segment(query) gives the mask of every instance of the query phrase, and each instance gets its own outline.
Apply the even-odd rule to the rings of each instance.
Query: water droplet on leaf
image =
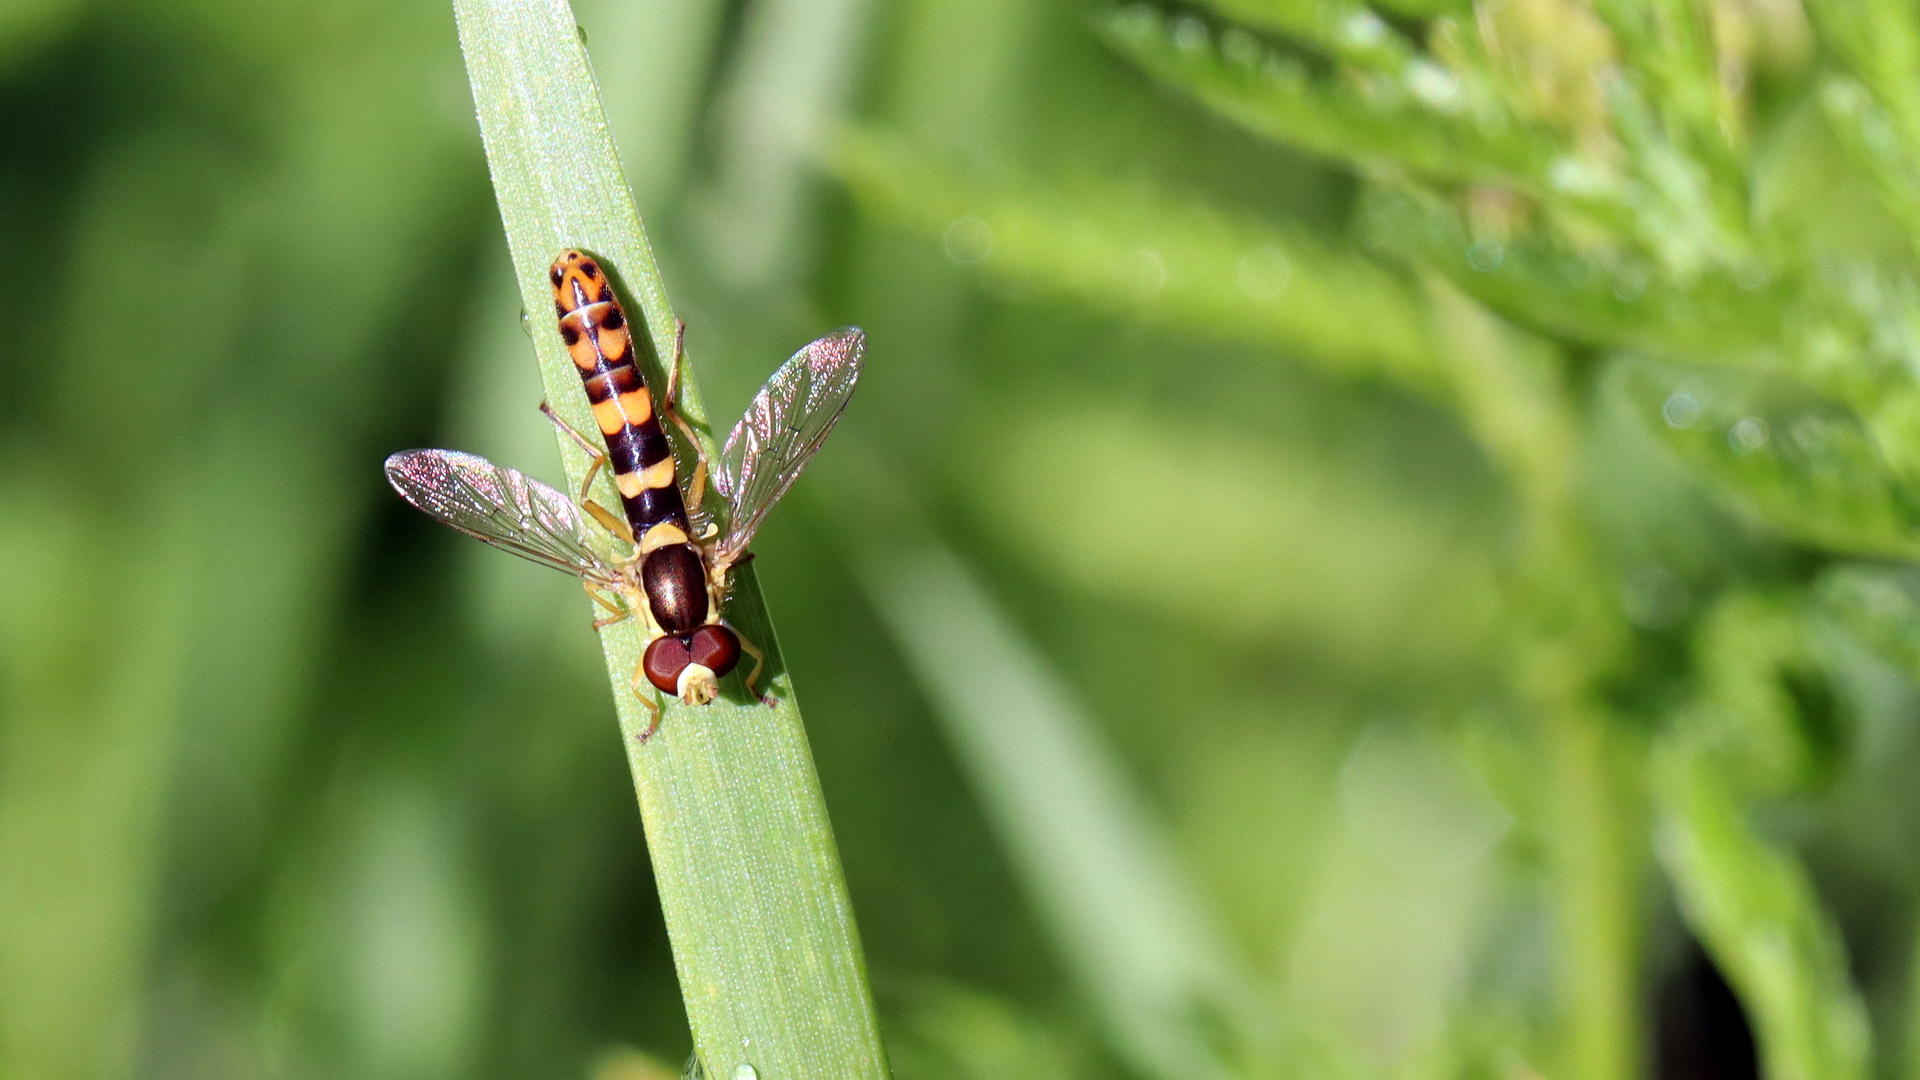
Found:
[[[1185,52],[1195,52],[1203,48],[1208,44],[1209,36],[1206,25],[1198,19],[1190,16],[1183,16],[1175,20],[1170,34],[1176,48]]]
[[[1445,112],[1455,112],[1462,106],[1462,88],[1458,79],[1443,67],[1430,61],[1416,59],[1408,64],[1404,79],[1407,89],[1419,100],[1430,107]]]
[[[1157,252],[1151,249],[1143,248],[1130,253],[1125,259],[1126,274],[1134,293],[1142,299],[1156,295],[1167,283],[1168,273],[1166,266]]]
[[[974,265],[983,261],[991,254],[994,244],[993,233],[988,223],[981,218],[968,216],[954,219],[945,229],[942,240],[944,250],[950,260],[961,265]]]
[[[1623,302],[1632,302],[1644,294],[1646,286],[1646,277],[1637,271],[1626,271],[1614,283],[1613,291],[1615,298]]]
[[[1243,292],[1256,299],[1272,299],[1280,295],[1290,282],[1291,272],[1290,264],[1283,252],[1271,245],[1261,245],[1250,250],[1239,259],[1236,268],[1236,280]]]
[[[1690,394],[1683,392],[1676,392],[1666,399],[1661,411],[1663,418],[1670,427],[1681,429],[1689,427],[1698,419],[1701,410],[1699,402]]]
[[[1362,10],[1347,18],[1342,26],[1342,37],[1348,45],[1357,48],[1366,48],[1377,44],[1385,38],[1387,31],[1387,26],[1381,19],[1370,11]]]
[[[1220,51],[1228,61],[1245,67],[1253,67],[1261,61],[1265,54],[1258,40],[1244,30],[1235,27],[1223,34],[1220,43]]]

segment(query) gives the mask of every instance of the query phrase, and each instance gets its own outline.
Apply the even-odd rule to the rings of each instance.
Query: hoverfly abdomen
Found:
[[[660,547],[646,554],[641,563],[641,582],[655,621],[667,635],[686,636],[709,620],[710,600],[707,576],[702,558],[690,544],[680,543]]]
[[[599,429],[608,448],[608,460],[633,536],[642,537],[654,526],[667,522],[689,532],[685,506],[675,479],[675,466],[670,443],[655,413],[653,399],[634,360],[631,330],[610,282],[596,261],[581,251],[569,250],[556,260],[550,271],[562,340],[584,384]]]

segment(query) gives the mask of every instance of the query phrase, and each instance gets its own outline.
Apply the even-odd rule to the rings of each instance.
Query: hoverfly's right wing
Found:
[[[861,371],[864,349],[864,333],[850,326],[815,341],[796,354],[768,379],[726,441],[712,481],[729,503],[728,528],[715,548],[714,563],[727,567],[742,555],[769,511],[788,490],[831,431],[854,390]]]
[[[392,487],[412,505],[460,532],[537,563],[558,569],[604,587],[617,588],[618,574],[593,547],[589,530],[573,503],[564,494],[524,474],[471,454],[448,450],[431,449],[399,452],[386,459],[385,470]]]

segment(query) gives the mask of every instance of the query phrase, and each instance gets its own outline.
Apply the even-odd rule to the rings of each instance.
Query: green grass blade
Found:
[[[857,506],[874,533],[900,538],[881,550],[864,531],[844,534],[861,583],[927,692],[959,760],[1074,979],[1095,1009],[1114,1048],[1140,1075],[1168,1080],[1204,1080],[1234,1075],[1271,1050],[1273,1034],[1208,907],[1185,875],[1149,807],[1071,693],[1009,624],[974,577],[934,538],[891,477],[880,470],[843,467],[832,472],[835,507]]]
[[[609,628],[601,637],[695,1045],[710,1077],[765,1080],[877,1079],[887,1074],[858,940],[801,718],[778,659],[757,584],[743,574],[729,604],[729,619],[768,649],[777,708],[753,702],[731,681],[718,702],[700,709],[669,704],[658,736],[641,746],[647,711],[627,688],[645,637],[633,620]],[[582,43],[564,0],[456,0],[455,8],[492,174],[525,307],[544,314],[552,306],[546,268],[559,250],[572,245],[596,252],[622,280],[651,334],[652,354],[640,356],[650,379],[663,377],[658,357],[670,354],[674,318],[611,140]],[[535,319],[532,328],[546,392],[558,411],[580,428],[593,430],[577,377],[549,320]],[[562,444],[570,477],[584,476],[584,456]],[[686,407],[696,422],[703,416],[691,381],[682,381]],[[528,423],[542,422],[529,405]]]
[[[941,549],[928,549],[917,557],[880,563],[869,584],[880,610],[937,704],[944,726],[1073,972],[1100,1010],[1114,1044],[1143,1072],[1170,1080],[1230,1075],[1196,1018],[1234,1021],[1245,1017],[1234,1005],[1237,976],[1207,912],[1178,870],[1148,811],[1069,693],[1018,638],[966,571]]]
[[[720,97],[714,181],[701,215],[716,267],[735,284],[762,285],[798,273],[818,225],[807,221],[810,209],[807,193],[821,136],[833,126],[855,84],[862,25],[867,21],[868,0],[777,0],[749,6],[740,34],[740,50]]]

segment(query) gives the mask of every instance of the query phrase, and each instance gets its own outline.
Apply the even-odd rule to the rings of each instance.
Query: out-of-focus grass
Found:
[[[1209,3],[1162,13],[1016,3],[579,4],[619,143],[717,416],[734,416],[773,361],[824,327],[860,322],[876,360],[830,456],[768,527],[756,562],[797,683],[901,1080],[1141,1074],[1076,957],[1100,950],[1092,921],[1055,931],[1081,878],[1002,841],[1045,831],[990,795],[1016,778],[948,748],[941,683],[981,657],[924,646],[867,598],[877,560],[936,544],[966,566],[991,621],[1059,692],[1275,1029],[1270,1056],[1220,1054],[1236,1075],[1699,1075],[1699,1054],[1758,1037],[1760,1060],[1813,1075],[1910,1074],[1915,1055],[1915,591],[1906,571],[1913,464],[1913,18],[1899,4]],[[373,462],[403,445],[462,445],[541,472],[548,451],[448,14],[440,4],[13,4],[0,15],[0,1073],[57,1077],[652,1075],[691,1045],[624,772],[606,744],[606,689],[571,585],[413,521],[380,486]],[[831,455],[878,458],[926,535],[869,512]],[[996,678],[961,679],[994,720]]]
[[[258,780],[280,766],[335,596],[333,585],[367,502],[349,496],[361,438],[402,399],[405,384],[372,378],[381,357],[410,346],[400,299],[423,270],[459,280],[456,265],[419,254],[445,243],[459,117],[433,97],[434,50],[419,50],[420,10],[373,6],[356,29],[318,27],[271,85],[270,100],[247,101],[236,51],[254,45],[219,12],[153,14],[138,29],[97,18],[19,67],[8,121],[30,156],[9,168],[20,196],[37,190],[46,170],[81,170],[76,193],[11,200],[14,266],[48,313],[95,308],[94,319],[43,323],[10,353],[8,537],[10,701],[0,798],[0,864],[5,866],[4,1057],[11,1072],[77,1077],[130,1071],[153,978],[173,957],[169,898],[201,884],[175,881],[173,851],[211,854],[202,874],[230,873],[222,848],[257,843]],[[71,124],[94,137],[64,145],[56,130]],[[285,29],[264,18],[252,24],[266,42]],[[360,73],[348,86],[334,78],[343,64]],[[215,831],[173,833],[169,819]]]

